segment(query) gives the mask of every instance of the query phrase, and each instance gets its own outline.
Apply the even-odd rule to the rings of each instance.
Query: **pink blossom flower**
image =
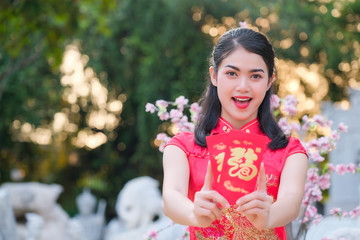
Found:
[[[284,100],[283,107],[284,111],[288,113],[289,115],[294,116],[296,115],[297,111],[296,104],[297,106],[297,99],[292,95],[287,95]]]
[[[315,182],[319,179],[318,170],[317,168],[309,168],[307,171],[307,181],[310,182]]]
[[[299,133],[301,128],[299,123],[294,122],[290,124],[290,127],[293,131],[298,133],[298,131]]]
[[[347,169],[347,167],[343,164],[339,164],[335,166],[336,173],[338,173],[340,175],[344,175],[346,173]]]
[[[321,162],[325,160],[325,158],[320,155],[319,151],[314,151],[316,152],[309,153],[311,159],[315,162]]]
[[[167,112],[158,112],[159,119],[162,121],[165,121],[169,119],[169,113]]]
[[[172,122],[176,123],[176,122],[180,121],[180,120],[183,116],[183,115],[182,111],[176,109],[172,109],[170,112],[170,117],[172,121]]]
[[[359,216],[360,216],[360,206],[357,207],[349,212],[349,214],[351,218],[355,218]]]
[[[311,202],[312,201],[311,196],[311,192],[312,184],[311,182],[307,182],[305,185],[305,193],[302,201],[302,205],[304,206],[308,206]]]
[[[318,183],[320,188],[323,190],[329,189],[330,185],[331,185],[330,180],[330,174],[326,173],[324,175],[320,176],[319,182]]]
[[[302,118],[302,128],[304,131],[308,131],[310,128],[310,122],[311,124],[309,117],[306,115],[305,114]]]
[[[311,191],[310,189],[312,199],[316,201],[321,201],[323,197],[322,194],[322,193],[319,186],[318,185],[314,185],[311,189]]]
[[[287,104],[296,106],[298,102],[295,96],[293,95],[287,95],[284,100]]]
[[[178,96],[180,97],[176,98],[175,103],[178,105],[183,105],[183,106],[189,103],[187,102],[190,101],[183,96]]]
[[[336,170],[335,166],[331,163],[328,163],[327,165],[329,169],[331,172],[335,172]]]
[[[273,110],[279,107],[280,103],[280,99],[276,94],[272,94],[271,98],[270,99],[270,105],[272,110]]]
[[[341,216],[341,210],[342,212],[341,208],[334,208],[330,210],[330,214],[332,215]]]
[[[284,118],[280,118],[278,124],[279,126],[285,134],[285,135],[289,135],[291,132],[291,130],[286,119]]]
[[[357,171],[355,164],[351,163],[346,166],[347,170],[348,173],[352,173],[352,174],[356,173],[356,169]]]
[[[193,102],[190,106],[191,121],[195,123],[197,122],[199,114],[201,110],[201,109],[200,105],[196,102],[194,104]]]
[[[243,21],[239,22],[240,27],[243,28],[248,28],[246,21]]]
[[[159,151],[162,152],[163,152],[166,145],[171,139],[172,138],[167,135],[168,134],[163,133],[159,133],[158,135],[157,133],[156,139],[160,141],[161,141],[161,143],[159,147]]]
[[[166,139],[168,137],[167,134],[163,133],[159,133],[158,135],[157,133],[156,139],[162,141]]]
[[[184,109],[184,106],[187,105],[189,100],[187,99],[183,96],[178,96],[180,97],[176,98],[175,103],[176,104],[178,109],[181,111],[185,110]]]
[[[333,130],[331,134],[331,138],[334,142],[338,142],[338,141],[340,138],[340,134],[337,130]]]
[[[348,130],[348,126],[343,123],[344,122],[340,122],[338,126],[338,129],[342,132],[347,132]]]
[[[166,108],[169,104],[167,101],[163,100],[157,100],[155,104],[158,108]]]
[[[199,113],[201,109],[200,105],[196,102],[195,102],[191,104],[190,107],[191,111],[193,111],[197,113]]]
[[[327,126],[327,122],[324,118],[323,116],[319,115],[314,115],[313,120],[322,127],[323,127]]]
[[[304,217],[302,222],[304,222],[302,223],[310,221],[310,219],[311,219],[317,214],[317,210],[314,206],[310,205],[306,208]]]
[[[309,198],[306,196],[305,196],[302,201],[302,206],[306,206],[310,204],[310,198]]]
[[[147,238],[150,239],[156,239],[158,236],[157,232],[155,230],[151,230],[153,231],[150,231]]]
[[[291,116],[295,116],[297,112],[297,108],[295,106],[291,105],[284,105],[284,111],[286,112]]]
[[[186,116],[182,116],[182,118],[177,122],[175,126],[179,129],[180,133],[181,132],[185,131],[190,132],[194,131],[195,125],[191,122],[188,121],[188,117]]]
[[[150,103],[147,103],[145,107],[146,111],[145,109],[146,112],[154,113],[157,109],[155,105]]]
[[[312,223],[316,225],[320,223],[320,222],[323,218],[322,215],[318,214],[316,214],[313,218],[313,219]]]
[[[316,148],[318,148],[320,145],[317,139],[314,139],[312,140],[308,143],[309,147]]]
[[[329,138],[325,137],[321,137],[318,139],[318,143],[320,147],[320,153],[326,153],[330,151],[331,150],[331,146]]]

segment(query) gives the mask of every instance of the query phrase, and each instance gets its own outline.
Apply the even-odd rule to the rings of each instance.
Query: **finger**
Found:
[[[258,178],[258,186],[257,191],[261,191],[266,192],[266,177],[265,170],[263,162],[262,161],[260,168],[260,170]]]
[[[206,217],[212,220],[211,221],[211,222],[215,220],[217,217],[214,213],[214,212],[209,209],[203,207],[199,207],[194,210],[194,211],[197,216],[202,217]]]
[[[205,201],[206,202],[202,202],[200,206],[198,207],[204,209],[209,210],[208,215],[206,216],[211,217],[215,217],[216,219],[220,219],[222,215],[222,211],[215,202],[211,202]]]
[[[217,203],[219,208],[219,209],[224,208],[228,209],[229,207],[230,209],[230,205],[226,198],[221,195],[221,194],[216,191],[212,191],[212,201]]]
[[[211,163],[212,162],[208,161],[207,170],[205,177],[204,184],[202,188],[202,190],[210,190],[212,189],[213,173],[212,175]]]
[[[266,203],[261,200],[257,199],[252,201],[251,201],[241,205],[237,208],[238,211],[243,212],[247,211],[251,209],[266,209],[267,205]]]

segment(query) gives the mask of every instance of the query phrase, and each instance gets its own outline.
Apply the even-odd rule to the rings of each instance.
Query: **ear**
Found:
[[[269,89],[272,85],[275,80],[276,80],[275,73],[273,73],[273,74],[269,80],[268,87],[267,85],[267,90],[269,90]]]
[[[211,82],[213,86],[217,87],[217,82],[216,73],[213,66],[212,65],[209,69],[210,76]]]

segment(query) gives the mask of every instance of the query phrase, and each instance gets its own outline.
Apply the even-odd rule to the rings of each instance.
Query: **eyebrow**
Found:
[[[263,69],[259,68],[257,69],[251,69],[250,71],[251,73],[256,72],[261,72],[265,73],[265,71]],[[232,65],[227,65],[224,67],[228,67],[233,69],[237,71],[241,71],[240,70],[239,68]]]

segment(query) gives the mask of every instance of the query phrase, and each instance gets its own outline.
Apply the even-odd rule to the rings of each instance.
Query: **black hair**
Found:
[[[214,69],[215,73],[218,73],[218,68],[223,60],[230,54],[240,46],[250,52],[260,55],[263,59],[268,69],[270,79],[274,72],[274,60],[275,54],[273,49],[267,38],[262,33],[246,28],[236,28],[229,31],[222,35],[213,50],[210,60],[210,64]],[[195,140],[196,144],[203,147],[207,147],[206,138],[217,125],[221,112],[221,106],[216,87],[209,82],[201,100],[202,109],[195,127]],[[278,125],[273,115],[270,105],[270,98],[272,94],[272,87],[270,87],[266,93],[263,101],[259,107],[257,116],[261,131],[271,139],[271,141],[268,145],[269,148],[273,150],[283,148],[287,146],[289,140]]]

